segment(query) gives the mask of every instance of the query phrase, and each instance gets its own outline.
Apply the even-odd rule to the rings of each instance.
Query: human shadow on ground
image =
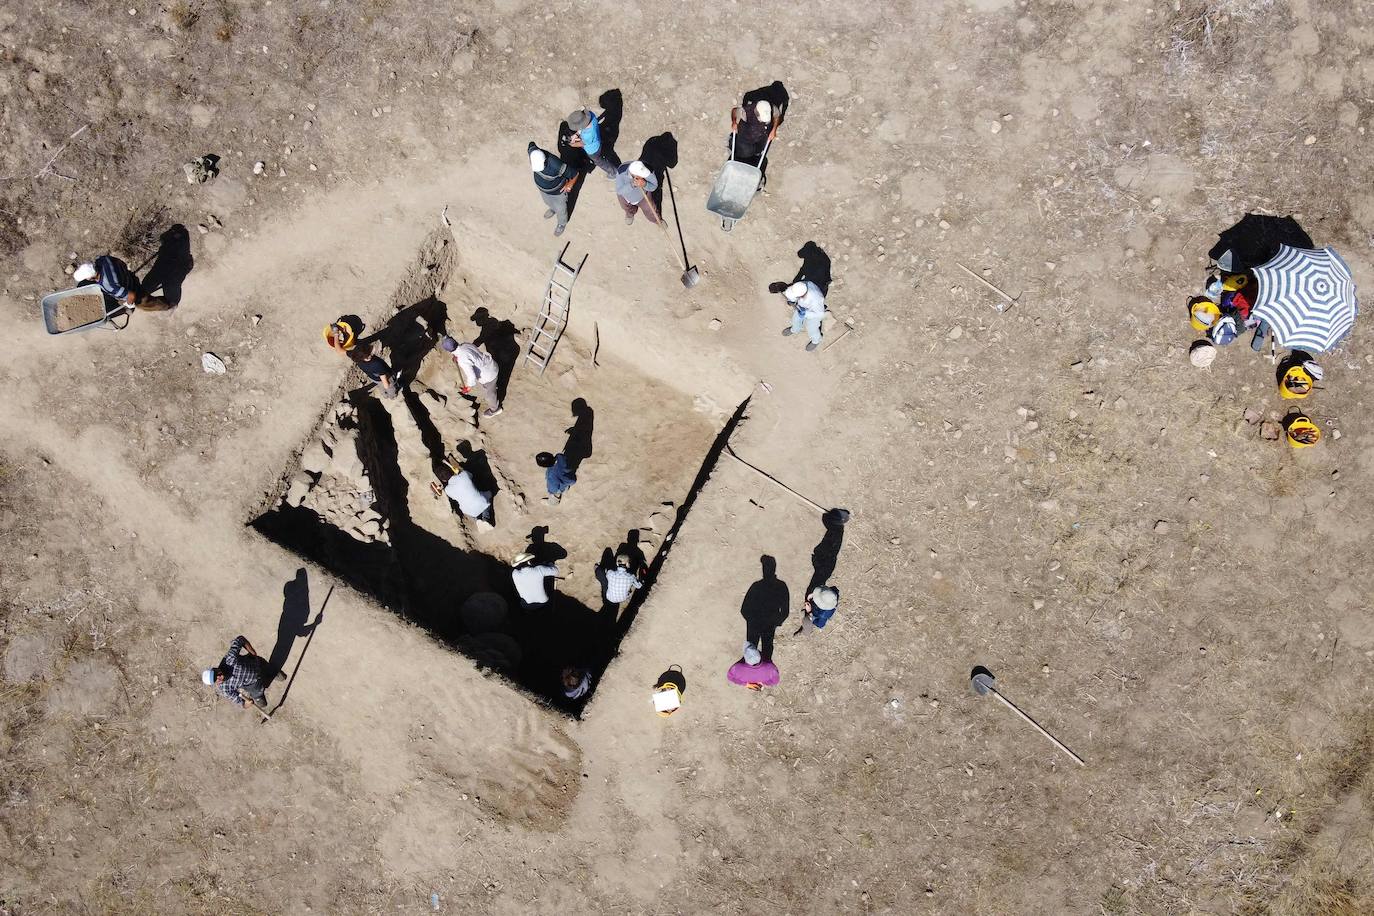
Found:
[[[741,99],[741,104],[746,106],[761,101],[768,101],[778,116],[780,126],[785,119],[787,108],[790,101],[790,95],[781,81],[774,81],[772,84],[746,92]]]
[[[656,177],[659,186],[651,195],[658,211],[661,215],[665,191],[667,170],[677,167],[679,161],[678,142],[670,131],[647,139],[644,144],[638,158]]]
[[[757,647],[765,660],[772,657],[775,633],[788,616],[790,608],[790,597],[786,583],[777,578],[776,560],[771,556],[763,554],[760,558],[762,577],[750,586],[743,599],[740,612],[746,623],[746,640]]]
[[[798,250],[797,255],[803,262],[792,282],[810,281],[820,289],[823,295],[827,295],[832,281],[831,258],[815,241],[808,241]]]
[[[1229,250],[1233,256],[1230,272],[1241,273],[1262,265],[1278,254],[1280,245],[1311,249],[1315,246],[1310,236],[1291,215],[1281,217],[1247,212],[1238,222],[1218,234],[1218,242],[1207,252],[1210,258],[1217,260]]]
[[[447,322],[447,305],[435,296],[431,296],[399,311],[376,333],[359,341],[358,346],[362,347],[378,340],[389,352],[389,363],[404,384],[413,380],[420,364],[446,330]]]
[[[509,382],[519,358],[521,351],[517,328],[511,321],[493,317],[486,307],[478,307],[470,318],[480,331],[473,342],[491,355],[498,365],[497,396],[499,401],[504,401]]]
[[[813,590],[827,584],[834,573],[844,537],[844,527],[850,514],[844,509],[832,509],[823,514],[822,521],[825,531],[823,536],[812,552],[811,559],[813,570],[812,575],[806,587],[805,594],[809,596]]]
[[[569,470],[575,474],[582,462],[593,455],[594,411],[583,398],[577,398],[571,404],[571,411],[574,418],[574,424],[565,431],[568,435],[563,451]]]
[[[304,568],[298,568],[293,579],[283,585],[283,606],[278,625],[276,641],[268,659],[268,678],[273,677],[284,668],[297,637],[310,635],[314,626],[308,623],[310,606],[308,573]]]
[[[180,303],[182,295],[182,284],[193,268],[194,264],[189,233],[184,225],[177,223],[161,234],[159,248],[147,273],[140,282],[143,292],[150,294],[159,290],[168,307],[175,307]]]

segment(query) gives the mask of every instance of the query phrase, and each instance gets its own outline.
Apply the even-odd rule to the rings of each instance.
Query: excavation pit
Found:
[[[455,268],[450,239],[432,239],[412,274],[429,282],[405,284],[394,304],[403,304],[376,334],[408,387],[389,401],[345,362],[346,379],[284,477],[281,493],[250,523],[260,534],[320,566],[542,703],[579,716],[652,588],[669,545],[742,409],[730,418],[577,335],[566,331],[545,374],[520,364],[525,329],[496,315],[520,313]],[[480,343],[500,363],[504,413],[488,419],[474,400],[459,393],[459,369],[434,342],[443,333]],[[494,526],[460,516],[454,503],[431,493],[447,455],[459,458],[482,489],[493,493]],[[528,611],[520,608],[510,576],[512,557],[526,550],[560,568],[550,605]],[[598,571],[619,552],[647,570],[643,586],[620,608],[604,602]],[[540,451],[565,453],[578,480],[557,505],[546,501],[545,471],[534,462]],[[567,668],[588,672],[591,690],[576,699],[565,695],[563,676]]]

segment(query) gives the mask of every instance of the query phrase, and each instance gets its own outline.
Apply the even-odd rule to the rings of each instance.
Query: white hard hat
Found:
[[[648,179],[651,174],[650,170],[639,160],[634,160],[629,165],[628,170],[631,175],[643,179]]]
[[[215,683],[215,669],[212,668],[203,670],[201,677],[203,684],[210,686]]]
[[[785,289],[784,296],[790,301],[794,302],[800,300],[807,292],[807,285],[803,282],[799,282],[793,284]]]
[[[97,276],[97,271],[92,263],[87,262],[80,265],[74,272],[72,276],[74,281],[78,283],[93,279]]]
[[[532,171],[539,172],[544,169],[546,162],[546,157],[544,152],[538,149],[534,149],[529,152],[529,157]]]

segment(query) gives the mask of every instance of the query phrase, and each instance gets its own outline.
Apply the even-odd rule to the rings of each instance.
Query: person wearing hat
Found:
[[[553,154],[541,149],[532,140],[528,145],[527,151],[534,182],[546,206],[545,219],[557,217],[554,235],[561,236],[565,230],[569,217],[568,210],[569,193],[575,185],[579,176],[577,170]]]
[[[399,387],[393,370],[380,355],[380,341],[360,345],[358,339],[362,327],[361,320],[350,316],[343,316],[324,328],[323,334],[326,344],[333,350],[351,360],[363,374],[376,384],[383,397],[394,398],[399,392]]]
[[[825,297],[818,286],[809,279],[791,284],[781,291],[781,295],[793,310],[793,320],[790,326],[782,331],[782,336],[790,336],[798,333],[805,328],[810,339],[805,351],[812,352],[818,348],[822,339],[822,324],[826,311]]]
[[[123,305],[131,311],[135,309],[147,311],[164,311],[173,307],[164,297],[148,295],[138,278],[125,262],[110,255],[99,256],[93,263],[82,263],[73,274],[73,280],[79,285],[94,282],[98,284],[106,298]]]
[[[823,629],[834,614],[838,606],[839,594],[838,589],[833,586],[821,586],[812,590],[805,600],[802,612],[802,623],[793,636],[816,629]]]
[[[567,116],[567,124],[574,134],[568,141],[570,146],[583,150],[594,165],[601,169],[608,179],[615,179],[617,175],[617,168],[620,164],[612,151],[605,145],[601,136],[599,118],[584,107],[576,110]]]
[[[658,180],[642,161],[636,160],[618,167],[615,181],[615,188],[618,200],[626,215],[625,221],[627,225],[632,224],[636,214],[644,203],[646,195],[658,189]],[[655,208],[651,203],[643,209],[646,219],[655,224],[660,221]]]
[[[535,554],[523,551],[512,560],[512,579],[521,607],[527,610],[547,606],[551,599],[545,583],[546,578],[555,576],[559,573],[556,564],[535,564]]]
[[[775,137],[779,124],[779,119],[770,101],[762,99],[751,103],[745,103],[731,109],[731,129],[733,137],[727,139],[727,144],[732,146],[734,160],[760,165],[765,146]]]
[[[754,690],[758,690],[765,686],[775,686],[780,681],[780,672],[771,659],[764,660],[760,651],[753,643],[745,642],[741,659],[732,665],[727,672],[727,679],[732,683]]]
[[[474,387],[478,389],[486,406],[482,416],[490,418],[503,412],[496,390],[500,370],[494,358],[473,343],[456,341],[453,337],[446,335],[440,339],[441,349],[448,353],[459,368],[462,381],[460,392],[468,395]]]
[[[245,636],[239,635],[230,645],[228,651],[218,666],[202,671],[202,682],[207,686],[213,686],[225,698],[242,708],[248,709],[251,705],[265,714],[267,703],[265,696],[267,678],[267,662],[259,656]],[[276,679],[285,680],[284,672],[277,671]]]
[[[605,570],[601,576],[604,600],[609,604],[619,605],[629,599],[635,590],[641,589],[643,582],[631,570],[632,560],[628,554],[623,553],[616,555],[614,566]]]

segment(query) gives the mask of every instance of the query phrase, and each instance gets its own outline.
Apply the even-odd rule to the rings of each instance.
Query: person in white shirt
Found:
[[[783,336],[790,336],[806,329],[809,339],[805,351],[812,352],[819,348],[822,338],[822,324],[826,311],[825,297],[819,287],[813,282],[806,280],[787,286],[781,294],[794,311],[792,324],[782,332]]]
[[[460,343],[450,336],[445,335],[440,342],[441,348],[450,354],[460,371],[462,379],[461,392],[467,395],[473,387],[478,388],[487,406],[483,413],[483,417],[493,417],[502,412],[497,393],[498,365],[493,357],[473,343]]]
[[[468,471],[461,469],[453,473],[444,487],[443,492],[451,500],[457,504],[460,511],[464,516],[484,522],[489,525],[493,524],[493,511],[492,494],[479,490],[472,476]]]
[[[545,584],[545,578],[558,575],[557,565],[552,563],[536,565],[534,555],[526,552],[517,555],[512,562],[512,578],[521,606],[526,609],[534,609],[548,605],[551,599]]]

